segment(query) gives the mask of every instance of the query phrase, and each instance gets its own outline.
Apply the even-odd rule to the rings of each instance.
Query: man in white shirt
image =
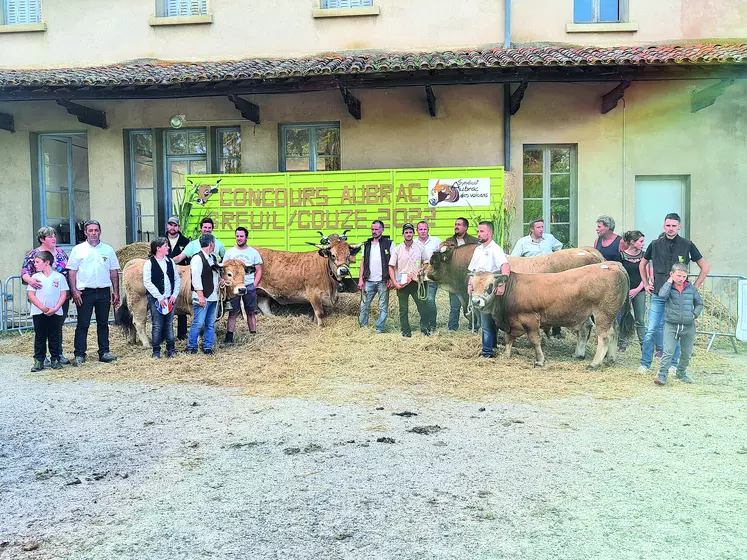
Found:
[[[416,227],[418,236],[417,242],[423,245],[425,256],[424,263],[429,262],[432,254],[439,249],[441,243],[441,239],[437,237],[429,235],[429,224],[425,221],[419,221]],[[437,291],[439,286],[434,282],[429,282],[427,288],[426,310],[428,317],[428,330],[430,333],[435,332],[437,319],[437,309],[435,300]]]
[[[478,238],[479,244],[474,253],[468,268],[469,272],[485,272],[500,273],[508,276],[510,272],[509,262],[503,250],[493,239],[494,228],[492,222],[484,221],[479,223],[478,230]],[[497,341],[496,327],[491,312],[483,313],[481,314],[482,328],[482,346],[481,357],[494,358]],[[472,295],[473,277],[469,275],[468,282],[468,295]],[[495,295],[502,296],[505,290],[505,285],[501,285],[496,288]]]
[[[68,273],[68,281],[72,298],[78,309],[78,315],[74,341],[75,356],[72,364],[77,366],[85,362],[86,356],[88,331],[94,310],[96,317],[99,361],[107,363],[115,361],[117,357],[110,353],[108,320],[111,306],[119,305],[119,278],[118,274],[120,266],[115,252],[112,247],[100,241],[101,227],[98,221],[90,220],[83,225],[87,241],[76,245],[71,252],[67,265]]]
[[[189,334],[187,353],[196,355],[199,336],[204,326],[203,343],[203,353],[209,355],[213,354],[215,314],[218,300],[218,290],[220,279],[217,269],[217,261],[214,254],[215,248],[215,237],[211,234],[203,234],[199,239],[200,251],[190,260],[192,289],[193,319]]]
[[[414,241],[414,226],[408,223],[403,226],[402,232],[404,241],[393,249],[389,263],[389,275],[393,285],[397,290],[401,331],[403,337],[411,337],[411,330],[409,320],[409,298],[412,297],[415,302],[420,318],[420,325],[421,333],[426,336],[430,335],[428,327],[428,314],[425,302],[418,297],[418,290],[417,275],[421,272],[425,256],[425,250],[423,245]]]
[[[235,296],[229,303],[231,308],[227,322],[227,330],[224,343],[231,345],[234,341],[234,332],[238,316],[241,312],[241,302],[243,301],[245,311],[247,315],[247,324],[250,334],[256,334],[257,323],[256,318],[257,303],[256,286],[260,283],[262,275],[262,258],[257,250],[247,245],[248,231],[245,227],[239,226],[235,231],[236,246],[227,250],[224,256],[224,262],[233,259],[241,260],[248,269],[245,273],[244,278],[246,293],[242,296]]]
[[[512,256],[527,257],[533,257],[551,253],[562,249],[563,244],[550,233],[544,234],[544,219],[538,218],[531,221],[529,225],[530,234],[519,239],[516,243],[511,253]]]
[[[177,264],[187,261],[201,250],[200,241],[200,237],[188,243],[181,254],[177,255],[172,258],[173,262]],[[200,226],[201,236],[205,234],[213,234],[214,224],[212,218],[206,216],[200,222]],[[222,260],[226,250],[224,244],[215,238],[215,247],[214,252],[216,253],[217,261]]]
[[[374,220],[371,226],[372,237],[364,242],[362,262],[360,268],[358,287],[363,293],[360,306],[359,317],[359,326],[364,327],[368,326],[369,310],[374,297],[378,292],[379,300],[379,315],[376,325],[376,333],[384,333],[385,323],[388,315],[389,291],[392,282],[389,276],[389,261],[393,246],[392,242],[388,237],[383,235],[385,225],[379,220]]]

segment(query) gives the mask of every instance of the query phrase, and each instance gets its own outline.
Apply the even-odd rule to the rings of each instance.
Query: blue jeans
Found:
[[[437,309],[435,300],[437,291],[439,287],[438,283],[432,282],[428,283],[426,302],[426,307],[428,315],[428,325],[429,331],[433,332],[436,330],[437,314]]]
[[[385,328],[385,323],[388,315],[389,293],[385,281],[380,281],[374,282],[365,280],[363,296],[360,307],[359,325],[362,327],[368,326],[369,310],[374,297],[378,293],[379,299],[378,303],[379,307],[379,317],[376,324],[376,331],[383,332]]]
[[[663,339],[664,315],[664,311],[665,299],[652,294],[650,298],[648,317],[642,348],[641,366],[649,368],[653,360],[656,339]],[[677,366],[679,361],[680,349],[680,345],[678,341],[671,361],[673,366]]]
[[[217,301],[206,301],[205,307],[201,307],[193,303],[193,321],[189,331],[188,350],[197,349],[198,343],[198,338],[204,326],[203,343],[203,350],[207,350],[212,349],[214,341],[215,330],[214,326],[215,322],[215,314],[217,306]]]
[[[491,313],[481,313],[482,333],[482,349],[481,356],[495,356],[495,348],[497,345],[497,337],[496,326]]]
[[[147,297],[152,320],[152,347],[154,352],[160,352],[160,346],[165,337],[166,347],[167,351],[173,351],[175,348],[173,328],[174,309],[167,315],[163,315],[158,309],[158,302],[152,295],[148,294]]]
[[[449,293],[450,308],[448,324],[448,329],[451,331],[458,331],[460,318],[462,315],[462,305],[458,297],[454,293]],[[482,315],[475,311],[474,314],[475,318],[474,333],[480,328],[480,316]],[[472,326],[468,319],[468,328],[472,330]]]

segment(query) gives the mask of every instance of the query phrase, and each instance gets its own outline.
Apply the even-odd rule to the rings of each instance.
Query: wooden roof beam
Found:
[[[426,96],[426,100],[428,108],[428,111],[431,117],[436,117],[437,108],[436,103],[436,98],[430,85],[426,85],[425,88]]]
[[[601,106],[601,113],[605,114],[613,110],[618,104],[619,100],[623,98],[625,90],[631,85],[631,79],[626,79],[602,97]]]
[[[15,131],[15,127],[14,118],[12,115],[4,113],[0,113],[0,130],[6,130],[12,133],[16,132]]]
[[[233,102],[235,107],[241,114],[243,118],[252,122],[258,125],[260,124],[260,110],[259,106],[241,98],[236,95],[229,95],[228,99]]]
[[[344,87],[340,87],[340,92],[346,105],[347,105],[348,111],[355,119],[360,120],[362,115],[361,114],[361,105],[359,100],[351,93]]]
[[[65,100],[57,99],[57,104],[63,107],[72,115],[76,116],[81,123],[104,129],[108,128],[105,111],[97,110]]]
[[[521,103],[528,85],[528,81],[523,81],[511,95],[510,104],[510,114],[515,115],[519,111]]]

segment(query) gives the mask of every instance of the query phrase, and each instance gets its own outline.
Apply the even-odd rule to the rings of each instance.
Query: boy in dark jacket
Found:
[[[668,369],[671,365],[677,341],[680,340],[681,355],[676,374],[677,378],[686,383],[692,382],[685,372],[692,354],[696,330],[695,321],[703,309],[703,301],[695,286],[687,282],[687,266],[681,263],[677,263],[672,266],[669,278],[660,290],[658,295],[665,300],[664,307],[664,348],[659,373],[654,383],[661,386],[666,385]]]

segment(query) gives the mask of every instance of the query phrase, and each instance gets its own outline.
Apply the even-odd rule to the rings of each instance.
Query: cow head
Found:
[[[326,236],[319,232],[322,236],[322,241],[328,241],[325,243],[307,243],[317,248],[320,256],[327,258],[330,272],[336,281],[341,282],[343,278],[350,275],[350,264],[355,261],[354,256],[361,250],[363,243],[351,244],[347,243],[346,233],[351,230],[345,230],[342,235],[333,234]]]
[[[508,276],[500,273],[484,272],[469,273],[473,276],[473,286],[471,299],[473,307],[482,311],[490,309],[496,297],[503,295]]]
[[[425,281],[440,283],[444,282],[448,276],[455,247],[453,243],[443,242],[437,251],[432,254],[429,262],[424,269]]]
[[[204,205],[210,196],[218,192],[218,186],[222,179],[219,179],[216,184],[212,186],[207,184],[202,184],[196,185],[190,180],[187,181],[195,187],[194,191],[196,195],[195,203],[200,205]]]
[[[226,289],[226,294],[228,300],[238,296],[246,294],[245,279],[245,274],[254,272],[254,266],[245,265],[243,261],[239,259],[230,259],[217,265],[221,270],[221,277],[224,281]]]

